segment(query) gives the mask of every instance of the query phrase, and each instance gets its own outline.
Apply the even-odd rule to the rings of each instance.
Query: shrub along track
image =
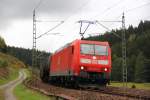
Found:
[[[7,78],[9,74],[9,69],[6,67],[2,68],[4,67],[0,68],[0,79],[7,79]]]
[[[59,97],[63,99],[72,100],[124,100],[122,99],[131,100],[135,100],[139,99],[146,100],[150,100],[150,91],[148,90],[129,89],[126,89],[127,91],[124,96],[123,88],[112,87],[100,88],[101,89],[93,88],[88,89],[90,88],[71,89],[59,87],[50,84],[46,84],[41,81],[42,80],[35,79],[33,80],[29,79],[24,82],[26,86],[30,87],[31,88],[41,92],[47,95],[49,95]]]

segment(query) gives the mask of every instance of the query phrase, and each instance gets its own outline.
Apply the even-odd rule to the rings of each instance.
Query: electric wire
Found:
[[[61,21],[61,22],[52,28],[50,29],[46,32],[40,35],[35,39],[37,39],[43,36],[44,35],[49,34],[49,32],[55,29],[64,23],[64,21]]]
[[[148,5],[150,4],[150,2],[146,3],[142,5],[129,9],[124,12],[127,13],[131,11],[135,10]],[[120,14],[119,16],[114,19],[117,19],[122,15]],[[114,23],[113,21],[113,23],[109,25],[111,27]]]
[[[105,9],[103,12],[106,12],[112,9],[112,8],[117,6],[122,0],[119,0],[118,2]],[[142,7],[150,4],[150,2],[145,4],[144,4],[134,8],[129,9],[126,11],[124,12],[129,12]],[[72,14],[72,15],[66,18],[63,22],[63,23],[56,25],[57,27],[64,23],[71,17],[76,14]],[[54,28],[53,28],[39,36],[40,37],[36,37],[38,38],[42,37],[44,34],[48,34],[48,32],[49,32],[56,28],[55,26]],[[84,6],[88,4],[88,2],[85,3],[76,10],[78,13],[78,10],[82,9]],[[34,8],[38,8],[42,2],[42,0],[40,0],[36,7]],[[58,22],[56,21],[48,21],[51,22]],[[41,22],[43,21],[38,21]],[[108,27],[107,29],[109,30]],[[62,22],[62,21],[61,20],[61,22]],[[104,22],[104,21],[103,20],[103,22]],[[106,21],[105,20],[105,22],[106,22]],[[105,28],[106,30],[106,27]]]
[[[40,0],[36,6],[35,5],[34,10],[38,9],[41,4],[43,0]]]
[[[60,20],[45,20],[37,19],[36,22],[60,22]]]
[[[109,7],[104,10],[103,11],[102,13],[103,15],[107,12],[115,7],[116,7],[121,3],[123,3],[122,0],[119,0],[119,1]],[[119,16],[120,18],[120,14],[117,18],[115,18],[115,20],[111,21],[106,21],[102,20],[99,22],[113,22],[113,24],[116,22],[122,22],[120,21],[116,21],[116,19],[118,19]],[[100,13],[95,16],[93,17],[97,17]],[[124,1],[125,1],[126,0],[124,0]],[[102,19],[103,19],[103,18],[102,17]],[[106,28],[105,27],[105,29],[106,29]]]
[[[126,13],[132,11],[136,9],[138,9],[142,7],[146,6],[150,4],[150,2],[147,3],[142,5],[129,9],[124,12]],[[115,4],[111,7],[109,7],[102,12],[105,12],[113,8],[113,6],[117,5],[116,6],[121,2],[119,0],[119,2]],[[114,20],[113,23],[110,25],[108,26],[112,26],[115,22]],[[114,19],[118,19],[119,16],[120,18],[120,14],[117,18]],[[107,21],[100,21],[103,22],[109,22]]]
[[[98,21],[96,21],[96,23],[109,31],[113,31]],[[114,35],[121,39],[121,37],[117,34],[114,32],[112,32]]]
[[[145,6],[148,6],[150,3],[150,2],[143,4],[139,6],[126,10],[125,13],[135,10],[141,8]]]
[[[74,15],[76,15],[74,14],[72,15],[71,15],[64,20],[62,21],[47,21],[37,20],[35,21],[40,22],[61,22],[58,24],[52,28],[50,29],[46,32],[42,34],[35,39],[37,39],[41,37],[46,34],[49,34],[49,32],[55,29],[59,26],[65,23],[68,19]],[[83,7],[87,5],[89,2],[89,0],[88,1],[81,5],[76,11],[76,13],[81,9],[83,9]],[[39,7],[42,2],[42,0],[40,0],[38,4],[35,8],[36,9]]]
[[[65,19],[67,20],[78,13],[78,11],[80,11],[92,0],[86,0],[88,1],[84,3],[79,7],[77,9],[74,13],[74,14],[71,15],[67,18]]]
[[[103,15],[110,10],[115,7],[117,7],[121,2],[122,4],[122,0],[119,0],[119,1],[107,8],[100,13],[94,16],[95,17],[96,17],[101,14],[102,15]],[[124,0],[124,1],[125,1],[126,0]]]

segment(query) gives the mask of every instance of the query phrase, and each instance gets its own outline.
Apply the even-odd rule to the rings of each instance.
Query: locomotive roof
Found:
[[[89,44],[87,43],[92,44],[99,44],[104,45],[108,45],[110,44],[106,41],[97,41],[85,40],[76,40],[79,41],[81,43],[85,43]]]
[[[67,47],[72,45],[78,42],[81,43],[85,43],[89,44],[87,43],[94,44],[98,44],[105,45],[109,45],[109,43],[105,41],[103,42],[98,41],[84,40],[77,39],[73,41],[69,43],[68,43],[62,47],[57,50],[56,50],[55,54],[56,53],[60,51],[65,48],[67,48]]]

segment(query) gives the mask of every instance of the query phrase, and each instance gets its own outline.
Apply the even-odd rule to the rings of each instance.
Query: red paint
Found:
[[[108,42],[89,41],[83,40],[76,40],[74,41],[68,45],[57,51],[52,55],[51,60],[50,75],[53,76],[59,75],[62,76],[68,76],[69,74],[69,73],[74,76],[78,76],[81,70],[81,66],[84,66],[84,69],[82,70],[89,72],[104,72],[108,74],[109,75],[111,71],[111,50],[109,46]],[[94,58],[93,56],[95,55],[80,54],[80,44],[94,44],[98,45],[107,46],[108,48],[108,55],[103,56],[97,55],[96,54]],[[98,64],[98,60],[108,60],[108,65]],[[80,61],[81,57],[83,59],[90,59],[91,61],[91,63],[81,63]],[[107,68],[107,71],[103,70],[106,68]]]

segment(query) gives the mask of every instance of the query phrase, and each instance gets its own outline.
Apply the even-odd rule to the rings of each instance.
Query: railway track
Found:
[[[120,87],[115,87],[109,86],[105,87],[104,85],[104,87],[96,86],[82,86],[79,88],[82,88],[82,90],[90,91],[102,93],[106,94],[115,95],[127,97],[132,98],[143,100],[150,100],[150,91],[136,89],[132,89]],[[147,92],[144,92],[145,91]]]
[[[58,87],[50,84],[46,84],[39,80],[27,80],[29,81],[25,83],[32,88],[36,88],[38,92],[39,90],[41,93],[41,90],[44,94],[46,93],[50,93],[55,95],[53,96],[64,96],[62,97],[66,100],[140,100],[150,100],[150,91],[134,89],[127,89],[127,91],[125,94],[122,88],[110,87],[103,87],[99,88],[95,87],[83,87],[79,89],[73,89],[61,87]]]

